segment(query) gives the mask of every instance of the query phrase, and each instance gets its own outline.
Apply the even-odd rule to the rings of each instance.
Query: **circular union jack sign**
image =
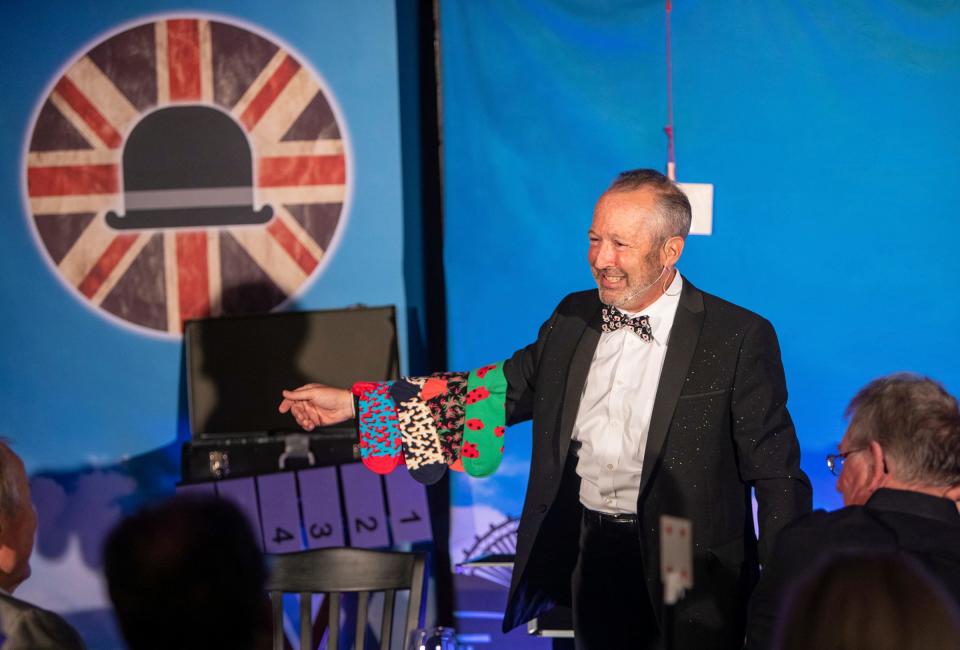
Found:
[[[282,46],[245,26],[193,15],[147,22],[108,37],[71,63],[42,102],[26,145],[26,196],[37,237],[61,279],[91,306],[138,328],[179,336],[184,320],[209,316],[268,311],[283,303],[320,269],[342,224],[349,180],[347,150],[330,94],[318,76]]]

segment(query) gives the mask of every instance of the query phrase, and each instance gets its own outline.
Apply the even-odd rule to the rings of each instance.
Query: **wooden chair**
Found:
[[[412,630],[419,627],[425,568],[425,555],[420,553],[385,552],[353,548],[331,548],[268,556],[270,575],[266,583],[273,609],[273,650],[284,650],[282,593],[300,593],[300,650],[315,650],[311,612],[311,596],[316,593],[326,593],[329,606],[329,632],[327,648],[338,649],[341,594],[345,592],[358,592],[358,599],[356,638],[353,648],[362,650],[367,620],[368,603],[371,592],[384,592],[384,599],[380,646],[381,650],[389,650],[390,645],[396,590],[409,590],[410,594],[404,634],[404,644]]]

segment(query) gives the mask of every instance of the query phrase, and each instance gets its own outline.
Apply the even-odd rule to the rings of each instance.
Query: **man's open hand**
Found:
[[[279,411],[283,413],[290,412],[301,427],[307,431],[311,431],[318,426],[324,426],[339,423],[354,417],[353,396],[349,390],[310,383],[293,390],[282,391],[283,399],[279,406]]]

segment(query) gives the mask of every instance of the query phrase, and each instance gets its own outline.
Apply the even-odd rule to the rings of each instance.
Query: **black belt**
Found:
[[[636,529],[638,526],[638,518],[636,514],[628,513],[619,513],[613,514],[596,511],[587,508],[583,508],[583,518],[586,525],[591,526],[621,529]]]

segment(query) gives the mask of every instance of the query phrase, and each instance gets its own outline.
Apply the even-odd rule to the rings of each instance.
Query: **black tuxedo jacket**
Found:
[[[56,614],[4,593],[0,593],[0,630],[3,640],[0,644],[4,650],[82,650],[86,647],[78,634],[66,621]]]
[[[758,575],[758,561],[766,558],[773,537],[784,524],[811,510],[810,482],[799,467],[800,450],[786,405],[787,395],[777,339],[771,324],[757,315],[696,289],[685,279],[654,403],[645,452],[637,510],[640,520],[644,575],[626,579],[644,579],[662,627],[662,587],[659,574],[659,517],[664,514],[689,518],[693,523],[695,586],[673,611],[673,643],[675,648],[737,648],[743,644],[747,600]],[[570,580],[577,557],[580,511],[576,455],[571,436],[585,382],[600,335],[602,305],[596,289],[567,295],[541,329],[536,342],[514,354],[503,366],[508,383],[507,407],[508,423],[533,418],[533,440],[530,476],[518,534],[516,560],[503,626],[506,631],[528,620],[554,603],[570,603]],[[754,534],[750,487],[755,489],[759,505],[760,541]]]
[[[960,606],[960,515],[954,502],[912,491],[878,489],[864,506],[850,506],[831,512],[817,511],[784,529],[778,539],[770,563],[765,566],[762,578],[751,600],[747,647],[758,650],[768,648],[773,640],[776,619],[785,596],[798,578],[807,575],[832,552],[857,550],[903,552],[923,563]]]

